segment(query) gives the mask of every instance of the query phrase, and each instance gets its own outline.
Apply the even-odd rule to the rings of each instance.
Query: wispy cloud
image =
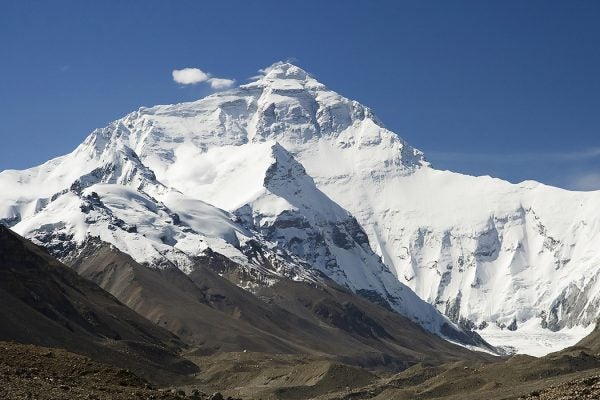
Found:
[[[221,78],[211,78],[207,80],[209,81],[208,82],[213,89],[226,89],[231,87],[235,84],[235,80],[231,79]]]
[[[475,175],[489,175],[505,179],[515,183],[527,180],[535,180],[548,184],[572,190],[600,190],[600,147],[591,147],[573,151],[537,153],[531,152],[496,153],[441,152],[431,151],[424,152],[434,168],[447,169],[454,171]]]
[[[584,149],[579,151],[567,152],[531,153],[527,152],[515,153],[478,153],[456,152],[448,152],[426,151],[425,154],[431,159],[445,161],[469,161],[480,162],[507,163],[541,161],[568,161],[587,160],[600,158],[600,147],[592,147],[594,148]]]
[[[596,190],[600,190],[600,171],[595,172],[586,172],[579,175],[575,175],[568,184],[569,189],[584,191]]]
[[[207,82],[212,89],[218,90],[230,88],[235,84],[235,80],[231,79],[214,77],[209,73],[197,68],[184,68],[179,70],[176,69],[172,71],[173,80],[177,83],[183,85],[192,85]]]

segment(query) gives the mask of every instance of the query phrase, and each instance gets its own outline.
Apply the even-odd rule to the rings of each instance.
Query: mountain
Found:
[[[37,186],[37,180],[44,180],[44,187],[50,190],[69,185],[48,198],[31,200],[21,204],[20,221],[13,228],[43,245],[67,263],[81,252],[87,239],[93,236],[112,244],[141,263],[158,268],[173,266],[189,273],[197,260],[206,257],[207,252],[223,255],[240,267],[244,278],[235,282],[248,289],[272,284],[283,277],[312,282],[328,277],[349,288],[397,310],[433,332],[453,338],[466,337],[450,322],[393,277],[369,247],[364,233],[354,219],[319,191],[300,165],[282,148],[275,143],[258,144],[247,150],[252,156],[264,159],[262,168],[252,172],[261,174],[262,189],[229,188],[224,182],[216,193],[228,199],[237,194],[245,196],[235,214],[229,214],[206,203],[163,185],[132,150],[117,142],[114,151],[105,150],[97,156],[86,144],[99,142],[93,138],[55,166],[54,160],[38,168],[10,193],[23,194]],[[69,183],[72,178],[62,168],[71,173],[78,162],[95,168]],[[467,344],[476,345],[480,339],[468,339]],[[251,162],[238,155],[236,162]],[[244,169],[226,169],[227,174]],[[301,203],[304,207],[298,210],[292,205]],[[251,182],[257,178],[243,177],[244,181]],[[88,159],[91,153],[98,166]],[[224,178],[231,185],[234,179]]]
[[[79,276],[76,272],[60,263],[45,251],[0,225],[0,320],[0,339],[45,346],[65,348],[73,352],[86,355],[98,361],[131,369],[141,375],[158,382],[177,381],[197,370],[196,366],[178,355],[186,346],[178,337],[141,317],[95,284]]]
[[[600,234],[600,219],[595,210],[600,202],[600,192],[577,193],[530,182],[515,185],[488,177],[472,177],[434,169],[425,160],[423,154],[386,129],[368,109],[329,90],[297,67],[287,64],[278,64],[269,69],[263,78],[242,88],[240,95],[255,91],[256,112],[249,116],[248,136],[260,135],[267,140],[276,140],[300,161],[321,191],[354,215],[367,234],[372,247],[398,279],[457,323],[483,329],[479,332],[495,344],[515,344],[513,329],[520,329],[518,336],[533,339],[518,343],[519,349],[539,354],[576,341],[589,330],[597,318],[600,295],[598,280],[600,254],[595,246]],[[546,341],[552,343],[547,347],[539,346]],[[569,327],[574,337],[568,338]]]
[[[275,63],[254,82],[189,103],[142,108],[94,132],[72,153],[28,170],[0,172],[0,186],[8,189],[0,195],[0,219],[18,232],[49,248],[56,256],[66,261],[77,258],[90,236],[113,245],[139,263],[158,268],[173,266],[191,274],[198,259],[220,254],[237,266],[228,276],[239,286],[255,292],[287,278],[307,282],[320,282],[325,278],[407,316],[432,332],[451,338],[462,331],[447,319],[467,330],[474,328],[494,344],[509,345],[520,351],[539,354],[577,341],[594,326],[600,299],[598,280],[600,217],[595,211],[600,200],[600,192],[575,193],[528,181],[517,185],[487,177],[473,177],[432,169],[422,153],[385,128],[369,108],[336,94],[300,68],[288,63]]]
[[[220,147],[208,152],[205,165],[186,167],[175,165],[174,177],[178,176],[186,182],[197,182],[190,191],[164,183],[133,148],[146,155],[145,150],[128,141],[136,131],[133,121],[117,121],[108,128],[96,131],[72,153],[27,171],[4,171],[0,176],[7,198],[1,202],[6,216],[3,221],[17,231],[49,249],[55,256],[68,263],[82,252],[88,239],[95,237],[118,248],[144,265],[164,269],[172,265],[189,274],[198,260],[214,253],[225,257],[237,266],[236,284],[250,290],[266,285],[272,285],[283,277],[312,283],[329,279],[377,303],[398,311],[432,332],[468,345],[489,347],[475,334],[470,337],[394,277],[370,247],[365,233],[353,217],[319,190],[299,162],[278,143],[271,141],[249,143],[243,147]],[[167,163],[180,160],[172,155],[168,144],[152,144],[151,156]],[[170,142],[183,142],[158,133],[143,137],[154,137]],[[230,213],[208,203],[229,207]],[[201,187],[208,178],[213,185]]]
[[[399,314],[356,295],[332,281],[312,282],[295,281],[287,278],[280,279],[274,284],[255,287],[254,293],[241,288],[223,277],[236,270],[234,266],[224,266],[223,260],[200,259],[188,274],[173,266],[156,268],[141,265],[115,247],[92,239],[71,265],[80,275],[95,282],[131,308],[154,323],[169,330],[189,344],[194,354],[207,356],[233,352],[304,355],[316,359],[327,359],[363,367],[399,370],[423,361],[438,363],[463,359],[482,360],[496,358],[480,353],[474,353],[439,338]],[[470,337],[454,339],[468,341]]]
[[[252,399],[256,390],[272,398],[286,398],[303,393],[324,394],[346,387],[356,387],[377,379],[369,370],[402,370],[420,362],[438,364],[456,360],[489,361],[498,357],[465,349],[434,335],[398,313],[371,302],[328,280],[319,283],[279,279],[275,284],[260,286],[255,294],[241,288],[219,275],[227,266],[224,256],[199,259],[188,274],[170,264],[159,268],[141,265],[115,247],[94,238],[88,239],[69,269],[46,251],[0,225],[0,346],[3,350],[0,365],[3,396],[9,399],[36,396],[42,398],[86,398],[99,392],[112,398],[138,397],[183,398],[184,391],[193,399],[214,397],[194,394],[200,388],[209,393],[224,389]],[[140,376],[162,386],[184,385],[172,390],[157,390]],[[244,368],[259,376],[240,373]]]

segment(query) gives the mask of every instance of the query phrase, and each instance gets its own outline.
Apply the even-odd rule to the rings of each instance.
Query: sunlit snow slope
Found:
[[[184,270],[208,247],[241,263],[250,263],[243,247],[250,240],[260,240],[276,255],[295,261],[297,279],[308,279],[302,266],[309,266],[361,294],[386,303],[438,332],[443,321],[413,295],[406,285],[456,323],[476,329],[502,345],[513,344],[519,351],[530,351],[532,343],[521,335],[519,327],[527,327],[528,337],[547,337],[549,345],[533,351],[538,354],[568,345],[566,340],[552,340],[558,331],[574,327],[572,335],[561,335],[576,341],[597,318],[600,301],[600,212],[600,192],[571,192],[528,181],[517,185],[487,177],[474,177],[432,169],[420,153],[382,125],[369,109],[332,91],[299,68],[288,63],[278,63],[266,69],[263,77],[252,83],[190,103],[143,108],[91,134],[73,153],[26,171],[1,172],[0,218],[28,237],[56,241],[56,246],[67,246],[95,234],[148,264],[174,263]]]

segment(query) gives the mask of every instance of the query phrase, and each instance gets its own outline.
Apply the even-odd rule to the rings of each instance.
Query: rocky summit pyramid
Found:
[[[75,260],[93,237],[114,246],[140,264],[154,268],[176,267],[191,274],[198,260],[219,255],[237,266],[232,281],[253,293],[284,278],[309,282],[327,279],[407,317],[440,336],[477,346],[477,339],[465,339],[464,331],[474,329],[493,344],[512,346],[535,355],[574,343],[592,329],[600,303],[600,253],[597,246],[600,239],[600,192],[571,192],[533,182],[514,184],[488,177],[474,177],[433,169],[421,152],[384,127],[370,109],[330,90],[302,69],[289,63],[275,63],[254,82],[189,103],[142,108],[90,134],[73,152],[29,170],[0,172],[0,220],[14,230],[44,246],[63,261]]]

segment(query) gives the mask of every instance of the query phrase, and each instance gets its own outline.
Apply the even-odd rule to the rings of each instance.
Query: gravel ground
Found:
[[[218,394],[204,394],[190,387],[186,392],[176,389],[156,389],[129,371],[98,363],[88,358],[58,349],[51,349],[35,346],[18,344],[7,342],[0,342],[0,398],[8,400],[33,399],[45,400],[66,399],[106,400],[139,399],[173,400],[177,399],[218,400],[223,398]]]
[[[591,399],[596,400],[600,399],[600,375],[575,380],[559,385],[549,387],[540,391],[533,392],[526,396],[519,398],[525,400],[578,400]]]

